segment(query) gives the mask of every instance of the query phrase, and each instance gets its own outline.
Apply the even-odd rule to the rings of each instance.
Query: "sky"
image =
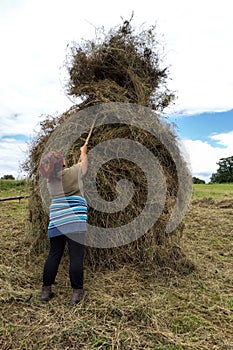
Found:
[[[233,60],[232,0],[145,0],[141,2],[119,0],[114,2],[103,0],[89,2],[74,0],[0,0],[0,40],[1,44],[0,67],[0,177],[7,174],[20,178],[24,176],[20,166],[27,156],[30,141],[40,128],[40,122],[48,115],[59,115],[71,107],[75,101],[66,96],[64,87],[67,77],[64,67],[68,46],[75,42],[95,38],[96,28],[104,27],[106,31],[121,24],[123,19],[129,19],[134,13],[134,25],[148,27],[155,24],[159,41],[162,48],[162,63],[169,68],[169,77],[168,86],[177,96],[174,104],[165,111],[169,122],[175,125],[175,129],[188,154],[192,175],[200,178],[208,182],[212,173],[216,172],[218,159],[233,156],[233,76],[231,67]]]

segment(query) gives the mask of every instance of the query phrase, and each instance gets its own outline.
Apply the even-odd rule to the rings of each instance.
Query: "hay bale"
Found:
[[[38,169],[43,152],[47,149],[55,146],[59,151],[64,152],[64,136],[68,140],[72,130],[86,122],[86,131],[77,137],[66,154],[68,165],[72,165],[78,158],[78,152],[85,140],[91,117],[90,109],[100,116],[89,143],[88,150],[95,150],[99,144],[116,139],[128,140],[141,145],[158,159],[166,186],[166,191],[162,204],[159,194],[150,202],[151,208],[161,211],[158,220],[142,235],[137,236],[137,232],[131,232],[135,239],[124,241],[122,237],[118,237],[122,244],[96,245],[88,246],[86,250],[86,263],[94,269],[100,266],[114,267],[125,262],[146,263],[155,263],[159,266],[166,265],[177,270],[184,267],[185,255],[180,246],[180,240],[184,227],[183,221],[178,218],[173,230],[167,228],[173,214],[178,195],[181,202],[187,199],[187,185],[181,190],[178,176],[180,172],[184,179],[189,179],[189,172],[185,161],[181,155],[175,135],[168,126],[164,127],[161,117],[153,111],[161,112],[172,100],[174,96],[163,86],[168,70],[159,68],[158,53],[154,51],[155,42],[152,28],[135,35],[130,22],[126,21],[116,30],[112,30],[99,45],[89,41],[83,45],[73,45],[71,58],[67,65],[70,78],[67,88],[67,93],[81,98],[83,101],[58,117],[49,117],[41,123],[41,129],[31,146],[29,158],[25,166],[29,173],[32,183],[29,205],[31,230],[38,238],[36,247],[43,247],[46,241],[48,220],[48,215],[40,195],[41,187]],[[109,229],[123,227],[132,221],[142,212],[148,199],[148,180],[140,167],[132,161],[121,156],[106,162],[99,170],[96,179],[97,189],[101,198],[108,202],[112,202],[118,197],[117,186],[119,180],[126,179],[133,185],[134,194],[130,202],[124,210],[112,212],[105,212],[89,206],[88,224],[93,227]],[[103,154],[96,152],[94,160],[90,159],[89,168],[92,169],[93,162],[101,164]],[[90,189],[86,196],[89,203],[93,200],[94,195]],[[142,220],[142,226],[149,220],[153,209]],[[154,186],[158,188],[163,185],[158,181]],[[90,233],[90,242],[96,237]],[[109,152],[115,153],[114,145]],[[136,159],[138,150],[134,150]],[[124,106],[123,119],[121,113]],[[128,115],[127,123],[124,115]],[[121,153],[127,150],[121,149]]]

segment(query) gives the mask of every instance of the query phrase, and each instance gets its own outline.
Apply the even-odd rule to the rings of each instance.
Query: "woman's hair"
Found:
[[[65,161],[63,155],[57,151],[53,150],[48,152],[43,155],[39,169],[40,172],[48,181],[49,182],[56,179],[60,180],[61,178],[61,171],[63,167]]]

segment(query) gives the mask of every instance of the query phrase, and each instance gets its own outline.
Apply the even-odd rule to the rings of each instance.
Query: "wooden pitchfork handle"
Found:
[[[84,145],[87,146],[93,131],[95,125],[96,119],[97,118],[95,118],[92,124],[91,128],[85,141]],[[78,161],[79,163],[80,161],[80,156]]]
[[[91,128],[85,141],[84,145],[88,145],[89,140],[93,131],[95,124],[96,120],[95,118],[92,124]]]

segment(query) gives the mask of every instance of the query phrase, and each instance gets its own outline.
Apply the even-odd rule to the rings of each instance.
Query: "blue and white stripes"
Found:
[[[48,230],[48,236],[49,238],[57,236],[63,234],[74,233],[86,231],[87,211],[87,203],[84,197],[78,196],[63,196],[65,197],[53,198],[50,207],[50,214]]]

